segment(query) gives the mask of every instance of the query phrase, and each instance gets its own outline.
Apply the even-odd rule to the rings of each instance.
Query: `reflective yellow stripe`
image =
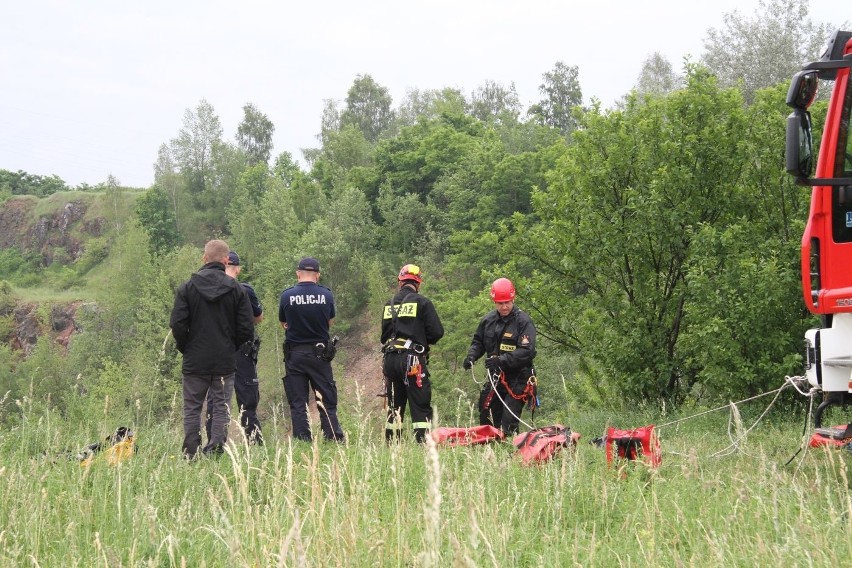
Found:
[[[400,421],[395,421],[392,423],[386,423],[386,430],[400,430],[402,429],[402,425]]]
[[[412,303],[411,302],[394,306],[398,317],[417,317],[417,303]],[[391,319],[393,316],[390,305],[384,307],[383,319]]]
[[[415,429],[430,429],[431,427],[431,423],[429,422],[413,422],[411,426]]]

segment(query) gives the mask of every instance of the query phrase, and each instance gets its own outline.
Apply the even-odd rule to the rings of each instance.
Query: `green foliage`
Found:
[[[747,123],[737,92],[720,90],[705,72],[691,68],[687,88],[666,98],[628,99],[623,111],[589,113],[583,130],[575,133],[574,142],[553,174],[550,189],[534,193],[534,208],[541,221],[528,227],[522,217],[514,225],[522,237],[512,245],[528,252],[529,258],[514,258],[512,268],[529,275],[531,307],[535,321],[558,344],[596,363],[612,386],[635,398],[680,398],[697,382],[696,370],[686,363],[680,340],[690,308],[686,276],[693,249],[693,235],[702,226],[727,227],[749,204],[738,184],[743,166],[741,133]]]
[[[13,195],[31,195],[42,197],[58,192],[67,191],[70,189],[62,179],[55,175],[45,176],[29,174],[21,170],[14,172],[8,170],[0,169],[0,193],[8,191]]]
[[[78,274],[83,275],[108,258],[109,252],[109,244],[106,238],[102,237],[94,237],[86,241],[84,250],[82,256],[75,262],[75,267]]]
[[[49,286],[57,290],[63,291],[82,284],[83,280],[77,270],[71,267],[66,265],[59,261],[52,264],[43,271],[43,278],[45,283]]]
[[[805,309],[801,301],[799,255],[800,239],[810,196],[794,185],[790,177],[783,174],[784,118],[789,111],[783,101],[787,89],[780,87],[757,93],[756,100],[748,109],[748,129],[743,133],[748,159],[742,169],[742,185],[749,204],[729,226],[721,229],[704,225],[696,232],[688,274],[690,296],[684,344],[691,366],[698,370],[701,389],[729,397],[760,392],[776,383],[778,377],[798,374],[801,368],[800,345],[804,330],[819,323]]]
[[[41,262],[39,255],[32,253],[24,253],[20,248],[14,247],[0,249],[0,272],[5,280],[12,284],[19,286],[26,286],[40,280]]]
[[[373,267],[373,259],[376,249],[376,230],[371,217],[369,204],[361,191],[350,188],[331,204],[326,219],[314,221],[299,241],[296,250],[320,259],[322,270],[322,283],[330,287],[335,294],[338,314],[344,318],[350,318],[359,312],[369,299],[369,275]],[[294,267],[298,258],[291,261]]]
[[[340,113],[340,127],[353,126],[362,133],[364,138],[371,143],[375,143],[383,132],[390,126],[393,117],[391,109],[392,99],[387,88],[380,86],[369,74],[364,75],[358,75],[347,93],[345,109]]]
[[[538,87],[543,99],[529,109],[529,114],[537,118],[540,123],[550,126],[560,131],[563,135],[567,136],[577,128],[577,122],[573,112],[574,108],[582,105],[582,92],[579,81],[579,70],[577,66],[569,66],[561,61],[557,61],[553,70],[543,75],[543,83]]]
[[[180,239],[175,211],[167,193],[159,185],[155,185],[139,198],[136,205],[136,215],[148,235],[152,253],[161,254],[178,245]]]
[[[751,19],[737,11],[724,14],[724,25],[722,29],[710,28],[704,41],[705,51],[701,59],[725,87],[738,86],[746,102],[753,102],[757,91],[781,83],[788,83],[793,74],[798,71],[803,63],[818,59],[832,31],[838,29],[839,16],[834,23],[815,23],[809,16],[809,0],[764,0]]]
[[[272,138],[275,128],[273,124],[266,115],[260,112],[251,102],[243,106],[244,117],[237,130],[237,140],[240,148],[246,156],[250,165],[268,163],[273,145]]]

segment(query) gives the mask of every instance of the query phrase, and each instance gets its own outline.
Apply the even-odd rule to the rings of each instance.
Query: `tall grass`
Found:
[[[387,447],[381,439],[381,425],[355,411],[344,418],[348,444],[294,442],[285,436],[289,424],[274,417],[264,424],[267,446],[250,448],[236,437],[221,458],[187,462],[179,457],[180,416],[154,424],[136,424],[139,453],[115,468],[100,457],[86,467],[64,454],[108,434],[116,426],[94,416],[90,424],[72,424],[23,403],[19,424],[0,433],[0,479],[5,495],[0,512],[0,566],[709,566],[846,565],[852,556],[852,495],[848,451],[808,451],[800,464],[782,465],[798,446],[800,424],[776,420],[757,427],[737,454],[715,458],[709,456],[727,446],[726,416],[709,416],[662,431],[664,463],[657,471],[631,463],[623,473],[608,467],[602,450],[585,442],[601,432],[608,417],[591,413],[576,417],[577,429],[585,435],[578,448],[543,466],[522,467],[509,444],[462,448],[421,447],[408,440]],[[638,426],[645,416],[620,417],[622,427]],[[4,399],[0,412],[16,402]]]

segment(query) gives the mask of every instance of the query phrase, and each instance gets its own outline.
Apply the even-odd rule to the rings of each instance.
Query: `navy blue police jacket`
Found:
[[[285,335],[285,343],[292,344],[315,344],[319,342],[325,343],[329,342],[329,321],[335,317],[334,295],[327,287],[311,282],[300,282],[281,293],[279,305],[279,321],[287,324]]]

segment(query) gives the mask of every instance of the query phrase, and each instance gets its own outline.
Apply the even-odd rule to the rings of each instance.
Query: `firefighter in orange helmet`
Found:
[[[417,442],[424,442],[427,433],[431,427],[433,412],[431,404],[431,386],[428,369],[429,347],[439,341],[444,335],[442,323],[431,301],[418,293],[422,282],[422,272],[416,264],[405,264],[398,274],[398,290],[391,300],[386,303],[383,310],[381,339],[383,356],[383,370],[388,400],[388,411],[385,434],[388,441],[399,438],[406,405],[410,406],[412,424]]]
[[[517,432],[523,405],[536,397],[533,361],[535,356],[536,330],[530,316],[513,305],[517,290],[508,278],[499,278],[492,283],[490,294],[496,308],[484,316],[474,334],[467,356],[463,362],[464,369],[471,369],[475,361],[485,355],[485,366],[489,376],[483,386],[479,399],[480,424],[497,426],[508,436]]]

